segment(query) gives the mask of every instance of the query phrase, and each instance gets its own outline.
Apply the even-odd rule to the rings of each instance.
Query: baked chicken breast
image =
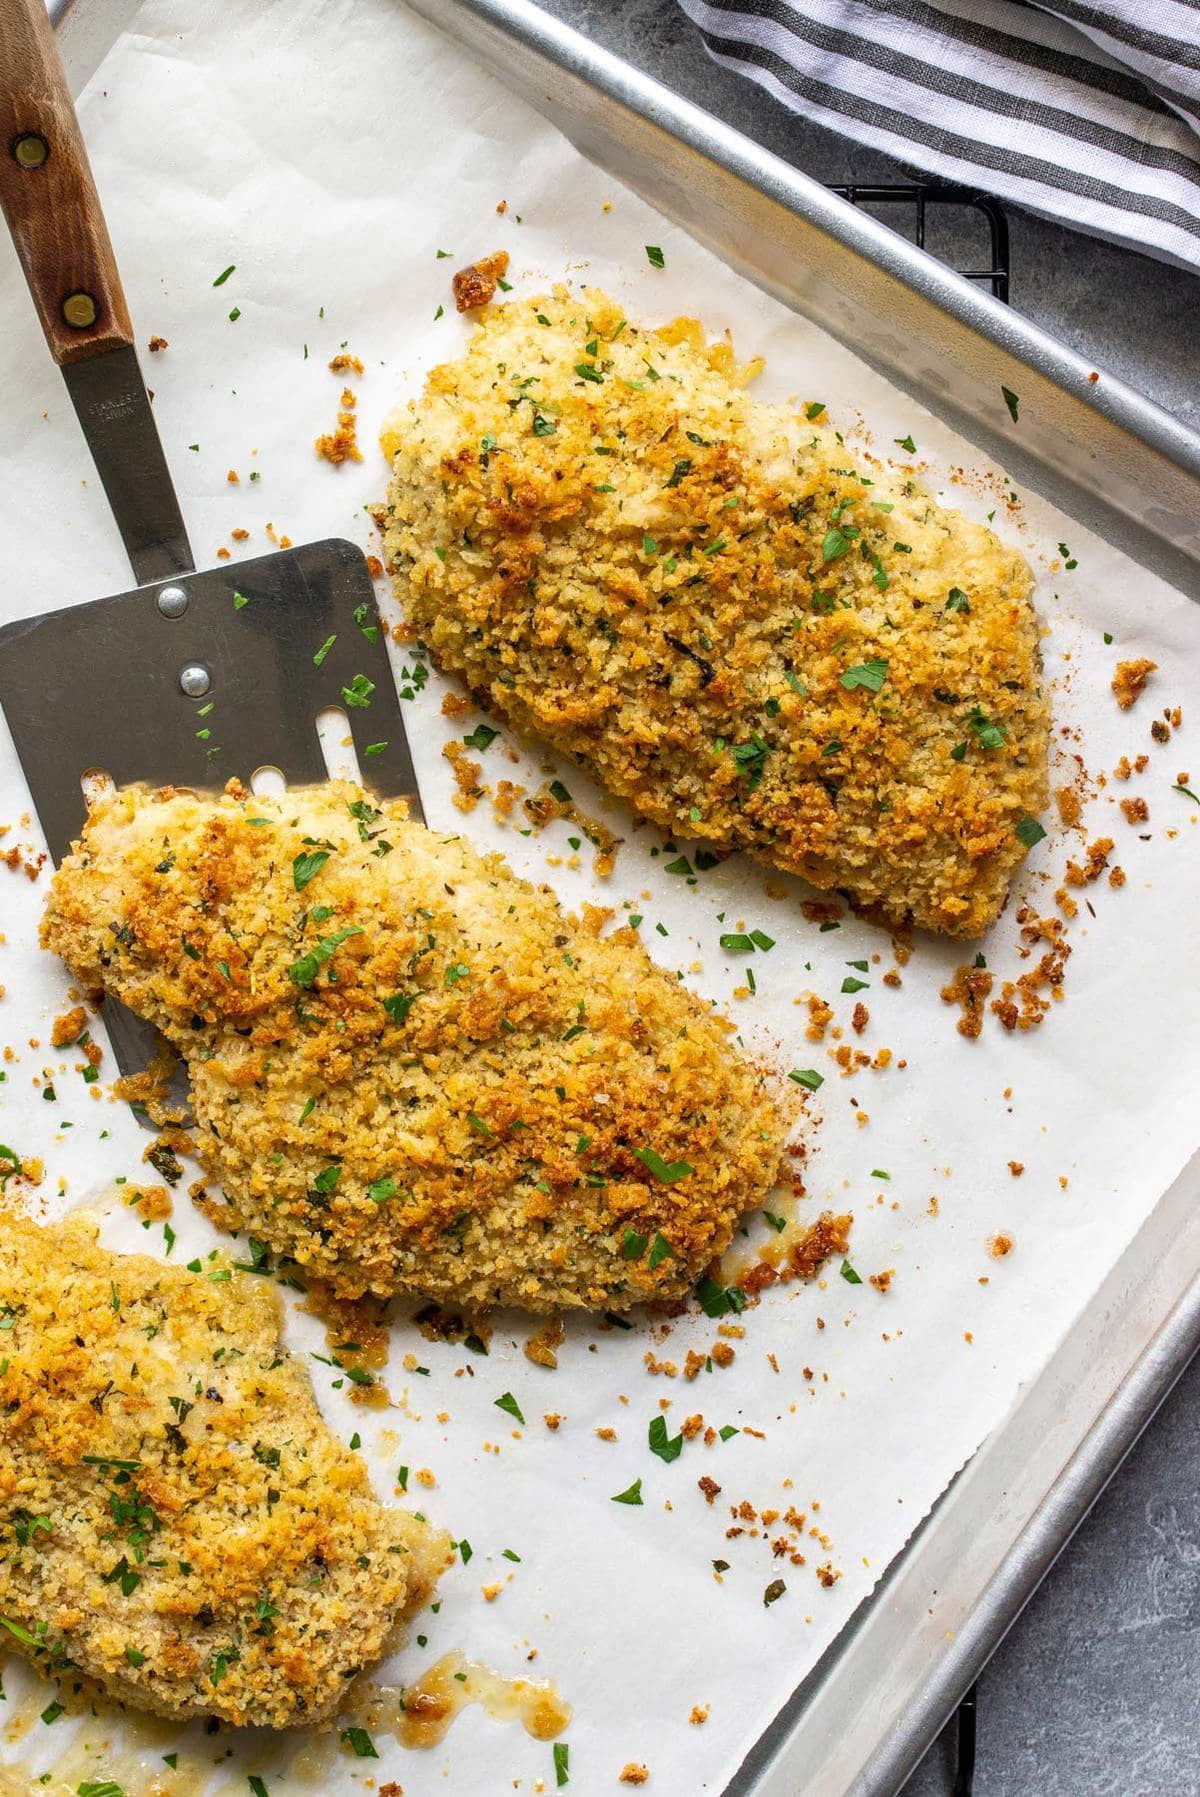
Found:
[[[455,836],[437,836],[356,787],[333,784],[272,800],[126,789],[101,804],[52,882],[42,936],[87,988],[104,988],[158,1027],[189,1062],[199,1155],[224,1188],[234,1222],[349,1296],[411,1292],[461,1306],[624,1308],[645,1298],[679,1298],[729,1241],[739,1215],[764,1201],[777,1176],[786,1129],[760,1073],[735,1051],[713,1010],[653,965],[630,929],[605,939],[563,913],[549,889],[535,889]]]
[[[50,1227],[7,1215],[0,1236],[0,1311],[4,1329],[0,1376],[0,1608],[9,1649],[16,1646],[48,1677],[71,1666],[93,1679],[118,1701],[174,1718],[215,1715],[233,1723],[283,1727],[329,1719],[344,1701],[349,1678],[387,1653],[395,1622],[426,1595],[446,1559],[446,1540],[412,1515],[375,1500],[360,1456],[342,1446],[322,1422],[305,1371],[280,1344],[280,1308],[271,1282],[213,1262],[197,1273],[141,1255],[115,1255],[97,1246],[95,1225],[78,1215]]]
[[[391,421],[382,440],[393,469],[384,522],[386,550],[401,605],[436,659],[521,732],[547,740],[668,832],[755,855],[822,888],[839,888],[887,922],[978,936],[997,916],[1047,795],[1048,707],[1042,683],[1030,568],[989,529],[937,504],[916,482],[843,445],[818,397],[799,408],[754,402],[728,343],[709,343],[694,319],[652,330],[633,324],[605,294],[558,289],[550,296],[487,308],[464,355],[431,371],[423,396]]]

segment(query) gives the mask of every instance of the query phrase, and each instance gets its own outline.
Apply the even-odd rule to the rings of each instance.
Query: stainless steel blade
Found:
[[[0,630],[0,699],[52,858],[61,862],[86,819],[82,775],[102,770],[120,786],[134,781],[218,790],[234,774],[248,786],[258,768],[277,767],[291,786],[327,777],[315,719],[328,706],[344,709],[365,782],[379,795],[407,797],[413,816],[422,817],[416,781],[371,580],[362,551],[349,542],[331,539],[15,622]],[[117,1004],[108,1004],[104,1013],[122,1071],[139,1072],[153,1055],[154,1033]],[[347,703],[345,690],[368,703]]]
[[[62,366],[63,377],[138,581],[143,583],[191,570],[195,564],[134,348],[124,347]]]

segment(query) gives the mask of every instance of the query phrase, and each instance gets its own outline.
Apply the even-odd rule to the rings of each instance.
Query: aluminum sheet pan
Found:
[[[1017,475],[1189,594],[1200,600],[1200,439],[1132,389],[1101,372],[883,226],[523,0],[410,0],[417,11],[455,36],[543,112],[583,150],[751,279],[842,340]],[[1186,1366],[1200,1340],[1200,1233],[1190,1226],[1200,1197],[1199,1160],[1171,1186],[1058,1351],[944,1495],[851,1624],[762,1735],[727,1790],[727,1797],[820,1797],[897,1791]],[[52,6],[74,88],[82,86],[126,21],[134,0],[68,0]],[[1022,393],[1022,431],[1018,442],[1006,428],[1000,385]]]
[[[1032,486],[1200,600],[1200,439],[1159,408],[784,162],[522,0],[409,0],[416,11],[458,37],[559,127],[577,146],[759,285],[829,331]],[[855,1619],[759,1740],[725,1797],[860,1796],[898,1791],[1200,1345],[1200,1233],[1190,1226],[1200,1194],[1200,1159],[1168,1191],[1059,1351],[946,1493]],[[1004,430],[1002,384],[1022,394],[1021,441]]]

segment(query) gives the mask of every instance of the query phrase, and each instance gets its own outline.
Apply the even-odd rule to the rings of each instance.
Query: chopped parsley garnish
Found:
[[[622,1240],[621,1249],[622,1257],[626,1260],[631,1261],[640,1259],[648,1246],[648,1237],[632,1229],[626,1229]]]
[[[372,614],[368,603],[364,602],[355,607],[353,615],[356,624],[368,642],[373,644],[379,640],[379,625],[368,621]]]
[[[862,1279],[847,1259],[843,1259],[840,1271],[841,1277],[848,1283],[856,1285],[863,1284]]]
[[[653,1272],[664,1259],[673,1256],[673,1249],[663,1234],[660,1232],[655,1235],[647,1261],[647,1269]]]
[[[394,1023],[399,1024],[405,1020],[420,993],[414,992],[405,994],[396,994],[383,1000],[383,1007],[388,1016]]]
[[[553,1762],[556,1778],[556,1787],[561,1788],[569,1783],[569,1745],[564,1742],[554,1743],[553,1752]]]
[[[761,779],[766,756],[770,751],[770,747],[756,732],[749,741],[733,745],[731,751],[735,763],[741,772],[749,776],[752,789],[757,786]]]
[[[532,422],[532,434],[536,436],[547,436],[556,432],[557,428],[556,422],[535,411]]]
[[[382,1204],[395,1196],[398,1189],[397,1184],[394,1178],[388,1176],[372,1182],[368,1185],[368,1196],[373,1202]]]
[[[365,1729],[354,1726],[341,1731],[341,1738],[350,1748],[356,1757],[365,1758],[379,1758],[378,1754],[371,1737]]]
[[[911,433],[902,439],[898,438],[893,440],[897,445],[904,449],[910,454],[916,454],[916,446]]]
[[[843,994],[854,994],[869,987],[869,982],[857,978],[853,976],[847,976],[842,983],[841,990]]]
[[[783,1579],[777,1578],[769,1583],[764,1591],[763,1600],[764,1607],[769,1607],[786,1593],[786,1584]]]
[[[870,661],[852,666],[840,676],[839,683],[844,689],[851,690],[860,688],[876,693],[880,691],[886,678],[888,667],[887,661],[882,659],[872,659]]]
[[[1179,784],[1173,784],[1172,790],[1187,798],[1192,802],[1196,804],[1200,804],[1200,799],[1189,787]]]
[[[363,933],[360,927],[350,926],[321,938],[307,954],[288,966],[287,972],[293,983],[300,987],[310,987],[314,982],[321,967],[327,963],[346,940]]]
[[[968,595],[960,588],[956,586],[950,590],[944,610],[969,613],[971,609]]]
[[[649,1423],[648,1438],[650,1451],[666,1463],[671,1463],[680,1456],[683,1446],[683,1437],[681,1433],[673,1437],[669,1437],[665,1417],[660,1414],[653,1417]]]
[[[212,284],[214,288],[222,286],[235,271],[236,265],[229,265],[215,278]]]
[[[329,859],[329,850],[316,850],[297,855],[293,861],[293,875],[294,887],[297,892],[301,891],[308,885]]]
[[[513,1417],[518,1423],[525,1425],[525,1420],[519,1404],[511,1392],[506,1392],[494,1401],[495,1406]]]
[[[232,597],[233,609],[240,610],[249,604],[249,598],[236,590]],[[206,707],[202,709],[202,714],[212,708]]]
[[[347,706],[353,708],[367,708],[370,703],[370,695],[375,691],[375,683],[361,673],[356,673],[349,686],[342,686],[342,696]]]
[[[1036,818],[1026,813],[1019,818],[1015,827],[1015,832],[1018,838],[1027,848],[1031,848],[1046,837],[1046,830]]]
[[[824,402],[812,402],[805,406],[805,416],[807,420],[814,421],[822,415],[825,411],[826,407]]]
[[[1019,397],[1010,389],[1002,385],[1001,390],[1011,418],[1014,423],[1018,421],[1019,411]]]
[[[645,252],[650,265],[657,269],[663,269],[665,265],[665,259],[663,251],[660,246],[645,245]]]
[[[739,1314],[745,1307],[745,1295],[741,1288],[733,1286],[726,1288],[711,1278],[705,1276],[696,1287],[696,1297],[706,1315],[712,1318],[720,1317],[731,1311]]]
[[[671,1183],[693,1174],[694,1168],[684,1160],[667,1162],[652,1146],[632,1150],[634,1155],[660,1183]]]
[[[444,984],[448,987],[452,986],[470,977],[471,969],[467,964],[456,963],[445,969]]]
[[[811,1091],[816,1091],[824,1082],[824,1076],[814,1069],[794,1069],[787,1074],[789,1079]]]
[[[496,738],[499,733],[496,729],[480,723],[470,734],[463,736],[464,745],[481,752],[485,751]]]
[[[1006,738],[1006,729],[1004,725],[990,722],[977,706],[968,717],[969,727],[974,731],[980,747],[986,750],[993,750],[1001,747]]]
[[[582,379],[594,383],[602,383],[604,379],[603,372],[592,364],[582,363],[575,365],[575,372]]]
[[[326,658],[337,639],[337,632],[327,637],[313,657],[313,665],[317,667],[322,666]]]
[[[632,1506],[641,1506],[643,1502],[641,1491],[641,1478],[637,1477],[625,1491],[612,1497],[611,1501]]]
[[[837,524],[828,529],[822,543],[822,559],[827,562],[838,558],[848,550],[851,544],[860,534],[856,527]]]
[[[786,1227],[787,1218],[763,1209],[762,1214],[768,1225],[778,1233],[782,1233]]]

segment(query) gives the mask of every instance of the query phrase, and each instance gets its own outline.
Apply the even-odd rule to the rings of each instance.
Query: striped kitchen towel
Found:
[[[715,59],[750,77],[803,116],[941,177],[992,192],[1036,212],[1200,273],[1200,0],[1044,0],[1037,7],[1014,0],[679,0]]]

